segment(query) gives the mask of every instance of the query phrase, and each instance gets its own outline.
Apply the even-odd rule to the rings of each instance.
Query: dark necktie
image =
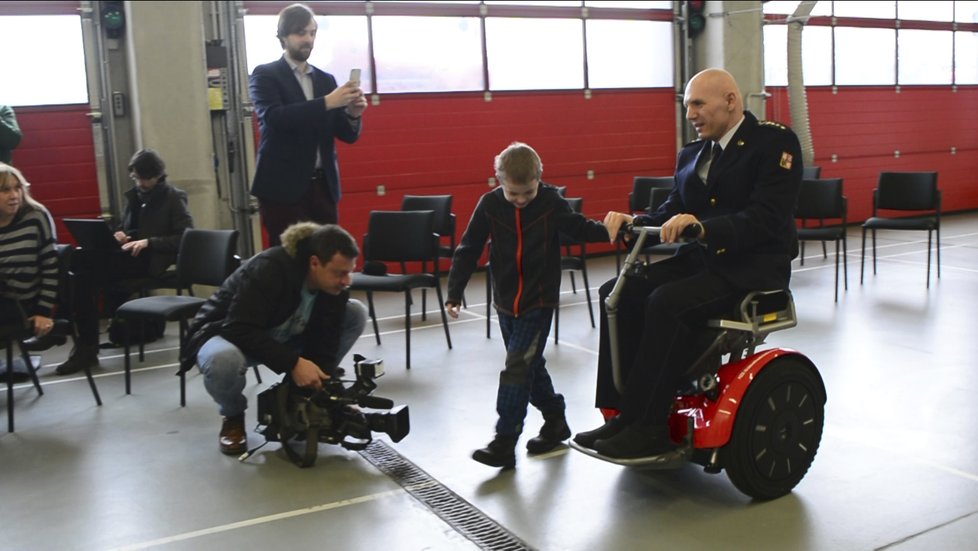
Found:
[[[707,182],[712,183],[713,179],[713,175],[715,172],[715,167],[717,166],[719,158],[721,155],[723,150],[718,142],[714,142],[712,149],[710,165],[707,176]]]

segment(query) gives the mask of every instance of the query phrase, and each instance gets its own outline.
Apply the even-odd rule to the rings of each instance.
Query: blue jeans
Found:
[[[563,413],[565,409],[564,397],[556,393],[550,376],[546,368],[543,353],[548,338],[554,311],[551,307],[532,310],[519,317],[498,313],[499,324],[507,351],[505,366],[500,375],[496,407],[499,418],[496,425],[496,434],[502,436],[517,437],[522,433],[528,402],[545,414]]]
[[[220,336],[214,336],[206,341],[197,354],[197,363],[204,378],[205,388],[219,406],[220,414],[227,417],[243,415],[247,407],[247,400],[243,393],[246,382],[245,374],[249,368],[259,362],[247,357],[239,348]],[[367,310],[363,303],[351,298],[346,306],[336,359],[338,363],[349,352],[362,333],[367,320]],[[337,366],[319,366],[325,370]]]

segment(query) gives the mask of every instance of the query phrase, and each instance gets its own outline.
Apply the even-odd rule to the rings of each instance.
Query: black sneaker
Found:
[[[526,447],[529,453],[534,454],[540,454],[549,452],[563,443],[563,441],[571,436],[571,432],[563,412],[552,414],[544,414],[545,422],[540,431],[539,435],[527,441]]]
[[[475,450],[472,454],[472,458],[478,462],[493,467],[508,469],[514,468],[516,460],[515,453],[516,438],[497,435],[485,448]]]

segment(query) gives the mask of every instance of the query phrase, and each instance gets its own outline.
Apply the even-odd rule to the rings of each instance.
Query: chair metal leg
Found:
[[[452,347],[447,315],[445,311],[443,298],[441,289],[439,285],[436,289],[437,296],[440,306],[440,310],[447,343],[450,350]]]
[[[256,364],[252,366],[257,382],[257,383],[261,384],[262,383],[262,379],[260,373],[258,364]]]
[[[39,381],[28,351],[21,347],[21,355],[30,376],[33,384],[39,395],[43,395],[44,393]]]
[[[800,261],[800,266],[804,266],[805,256],[805,248],[806,242],[804,241],[800,241],[800,253],[799,257]]]
[[[139,354],[139,359],[140,363],[145,362],[145,343],[146,339],[145,334],[145,318],[140,318],[139,323],[140,331]]]
[[[860,284],[863,284],[864,280],[865,256],[866,234],[866,230],[864,227],[862,230],[862,240],[861,255],[860,278]]]
[[[181,352],[181,356],[185,345],[188,323],[186,318],[181,318],[179,322],[179,349]],[[186,381],[185,372],[181,371],[179,375],[180,381],[180,403],[181,407],[186,407]]]
[[[372,292],[366,292],[368,303],[368,309],[369,315],[371,319],[375,335],[376,344],[379,346],[381,342],[379,334],[379,330],[373,300],[373,296]]]
[[[95,399],[97,405],[100,406],[102,405],[102,401],[92,374],[90,366],[86,364],[84,368],[85,374],[89,385]]]
[[[570,277],[572,288],[572,293],[575,294],[577,293],[576,286],[575,275],[573,271],[570,272]]]
[[[844,288],[847,292],[848,288],[847,262],[848,257],[847,248],[847,238],[845,233],[843,233],[842,241],[843,251],[843,264],[844,284]]]
[[[14,343],[12,339],[8,339],[6,350],[7,401],[8,423],[8,432],[14,432],[14,407],[13,384],[13,349]]]
[[[406,352],[406,369],[410,370],[411,349],[410,342],[411,314],[411,305],[410,290],[405,291],[405,330]]]
[[[587,273],[586,264],[582,257],[582,279],[584,283],[585,293],[587,300],[589,314],[592,328],[596,327],[589,284]]]
[[[131,394],[131,364],[130,353],[131,349],[130,338],[130,327],[128,323],[125,330],[124,349],[124,368],[125,392],[127,395]]]
[[[932,232],[928,229],[928,236],[927,259],[927,267],[926,288],[929,289],[930,279],[931,252],[932,240]]]
[[[936,229],[936,241],[937,263],[937,276],[939,280],[941,276],[941,270],[940,247],[940,226],[938,225]]]
[[[839,240],[835,240],[835,291],[834,300],[837,304],[838,301],[839,271],[840,256],[839,245]]]
[[[876,236],[876,229],[871,230],[872,236],[872,247],[873,273],[874,277],[877,273],[877,259]]]

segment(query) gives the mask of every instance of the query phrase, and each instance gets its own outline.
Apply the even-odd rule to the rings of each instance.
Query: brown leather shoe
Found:
[[[239,455],[247,451],[247,435],[244,422],[244,415],[229,417],[224,417],[219,438],[219,446],[222,453],[228,455]]]

